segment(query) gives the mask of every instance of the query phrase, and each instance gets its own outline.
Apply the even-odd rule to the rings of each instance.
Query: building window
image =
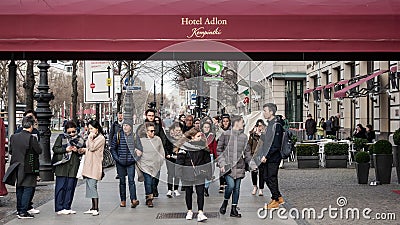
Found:
[[[286,98],[285,105],[286,103],[285,110],[285,115],[287,119],[291,122],[298,122],[303,120],[303,86],[304,84],[302,80],[286,80],[285,83],[285,100]]]

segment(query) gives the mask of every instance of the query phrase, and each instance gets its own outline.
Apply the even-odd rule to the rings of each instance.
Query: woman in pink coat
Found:
[[[89,122],[89,133],[88,139],[86,143],[86,148],[82,148],[82,151],[85,155],[84,167],[83,168],[82,175],[85,179],[86,183],[86,198],[92,198],[92,207],[87,211],[83,213],[87,214],[91,214],[95,216],[99,215],[99,209],[98,205],[99,199],[97,188],[98,181],[102,179],[102,170],[103,152],[105,145],[105,139],[102,128],[98,121],[94,120]]]

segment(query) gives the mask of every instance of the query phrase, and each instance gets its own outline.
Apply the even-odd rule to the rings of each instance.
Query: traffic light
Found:
[[[210,98],[208,97],[204,97],[203,100],[203,108],[206,109],[209,107],[209,102]]]
[[[149,102],[148,104],[148,108],[155,109],[156,107],[156,102],[152,101],[154,102]]]

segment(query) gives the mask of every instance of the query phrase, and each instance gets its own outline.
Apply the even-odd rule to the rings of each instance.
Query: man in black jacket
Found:
[[[111,146],[111,144],[115,134],[116,134],[121,130],[122,130],[123,121],[124,119],[123,114],[122,112],[118,112],[117,115],[117,119],[112,125],[110,129],[109,136],[109,146]]]
[[[19,219],[34,218],[34,216],[29,211],[30,204],[33,197],[35,188],[37,184],[37,175],[35,171],[39,170],[38,160],[39,156],[42,152],[42,150],[36,138],[31,135],[36,120],[31,116],[23,117],[22,124],[23,129],[20,133],[15,134],[10,137],[10,154],[12,155],[9,167],[3,181],[8,184],[12,185],[16,185],[17,211],[17,215]],[[28,149],[32,149],[33,161],[37,158],[37,163],[31,164],[25,159]]]
[[[270,190],[272,195],[271,200],[267,206],[266,204],[266,209],[279,208],[279,204],[283,204],[284,200],[279,190],[278,183],[278,173],[279,165],[282,159],[281,152],[281,148],[283,133],[283,127],[282,123],[279,118],[275,116],[277,110],[277,106],[272,103],[268,103],[263,106],[264,113],[263,111],[263,117],[267,120],[267,125],[266,132],[260,137],[263,142],[262,148],[259,151],[261,155],[258,156],[261,157],[260,163],[264,163],[264,179],[267,185]]]

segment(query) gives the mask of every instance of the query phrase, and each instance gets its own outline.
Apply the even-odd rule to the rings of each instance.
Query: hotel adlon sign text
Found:
[[[188,32],[187,38],[191,39],[196,38],[214,38],[222,34],[222,30],[221,27],[228,25],[228,20],[224,19],[221,19],[217,17],[199,17],[195,18],[187,17],[181,17],[181,19],[180,24],[183,26],[187,26],[191,28]]]

